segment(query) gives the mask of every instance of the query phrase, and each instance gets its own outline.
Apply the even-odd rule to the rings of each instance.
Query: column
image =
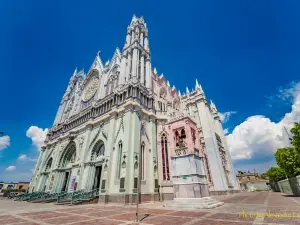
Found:
[[[141,33],[140,36],[140,43],[142,47],[143,45],[143,39],[144,41],[143,33]]]
[[[215,119],[215,124],[218,131],[217,133],[220,135],[222,142],[222,144],[224,148],[226,153],[227,165],[230,172],[229,177],[229,179],[231,183],[234,187],[234,189],[240,189],[236,176],[234,170],[230,154],[227,144],[227,142],[224,133],[223,128],[221,122],[217,119]]]
[[[213,127],[212,126],[212,120],[210,112],[207,105],[206,100],[202,99],[204,100],[197,102],[197,107],[201,124],[202,126],[204,139],[205,141],[206,150],[209,162],[209,166],[211,173],[212,178],[213,180],[214,188],[216,191],[220,190],[224,190],[228,189],[227,183],[225,179],[225,173],[223,169],[221,160],[219,152]]]
[[[137,59],[138,51],[137,53],[138,49],[136,48],[134,48],[133,51],[132,66],[132,72],[131,76],[132,78],[137,76]]]
[[[115,179],[115,172],[113,175],[112,171],[114,171],[113,164],[114,166],[113,159],[113,153],[118,151],[118,147],[118,143],[114,143],[114,141],[116,134],[116,128],[118,128],[117,123],[117,121],[121,122],[121,118],[118,119],[116,113],[112,113],[111,116],[111,118],[109,124],[109,128],[108,128],[110,135],[108,136],[107,145],[106,147],[105,145],[105,149],[110,149],[110,151],[106,150],[105,153],[105,157],[109,157],[108,169],[107,170],[106,189],[106,194],[107,194],[111,193],[111,189]],[[103,162],[102,172],[103,170],[102,174],[104,174],[104,164]],[[117,149],[113,151],[114,147],[116,147]]]
[[[128,32],[126,36],[126,42],[124,47],[126,48],[127,47],[130,45],[130,33]]]
[[[131,51],[128,52],[127,61],[126,76],[126,81],[127,83],[130,79],[131,67]]]
[[[83,181],[81,187],[81,189],[83,189],[87,191],[87,190],[91,190],[89,188],[89,183],[91,178],[90,175],[91,166],[90,165],[86,165],[85,169],[84,170],[84,174]]]
[[[118,84],[121,85],[125,84],[126,70],[126,62],[127,58],[124,56],[126,55],[122,55],[121,64],[121,68],[119,76],[118,80],[119,78],[119,80]]]
[[[53,188],[53,192],[57,193],[61,191],[61,178],[63,174],[62,172],[56,172],[55,175]]]
[[[150,58],[147,58],[146,61],[146,86],[147,88],[152,90],[152,76],[151,65]]]
[[[144,42],[144,49],[148,52],[149,52],[149,48],[148,37],[145,37]]]
[[[139,79],[140,71],[139,72],[140,60],[140,50],[138,49],[136,49],[137,51],[136,66],[136,78]]]
[[[87,184],[87,190],[92,190],[95,176],[95,172],[96,170],[95,166],[90,166],[89,171],[88,179],[89,177]]]
[[[140,77],[141,75],[140,82],[143,86],[145,82],[144,67],[145,66],[144,63],[144,54],[142,54],[141,57],[140,66],[141,64],[140,69]]]

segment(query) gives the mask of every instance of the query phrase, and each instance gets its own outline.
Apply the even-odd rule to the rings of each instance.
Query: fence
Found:
[[[292,178],[290,178],[276,182],[272,182],[270,183],[272,190],[277,191],[275,192],[280,192],[285,193],[291,195],[295,195],[300,196],[300,175]]]

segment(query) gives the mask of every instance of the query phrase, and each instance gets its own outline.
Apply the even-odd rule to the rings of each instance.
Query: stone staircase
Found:
[[[164,205],[164,207],[185,208],[204,209],[209,209],[218,207],[224,204],[224,203],[210,197],[204,197],[202,198],[176,198],[170,203]]]

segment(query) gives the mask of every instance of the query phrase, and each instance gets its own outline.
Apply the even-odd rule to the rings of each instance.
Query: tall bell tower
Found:
[[[127,30],[126,40],[123,49],[121,63],[121,75],[120,84],[125,84],[131,81],[131,82],[135,83],[139,82],[148,89],[152,91],[152,84],[151,61],[149,43],[148,34],[148,30],[144,21],[143,17],[137,18],[134,14],[132,20]]]

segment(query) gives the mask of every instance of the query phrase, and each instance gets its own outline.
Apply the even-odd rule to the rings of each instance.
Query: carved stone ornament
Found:
[[[85,138],[86,137],[82,136],[79,138],[79,145],[80,151],[83,147],[83,146]]]
[[[88,82],[86,86],[85,87],[82,100],[85,102],[90,100],[95,94],[96,93],[99,86],[99,78],[95,76],[93,76]]]

